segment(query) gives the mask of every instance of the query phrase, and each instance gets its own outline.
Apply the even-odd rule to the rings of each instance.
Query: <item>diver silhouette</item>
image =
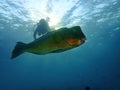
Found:
[[[39,22],[38,24],[37,22],[37,25],[36,30],[35,30],[33,35],[34,39],[37,39],[37,35],[39,35],[39,36],[46,33],[50,31],[50,28],[48,23],[50,19],[49,18],[48,16],[45,21],[45,19],[41,19]]]

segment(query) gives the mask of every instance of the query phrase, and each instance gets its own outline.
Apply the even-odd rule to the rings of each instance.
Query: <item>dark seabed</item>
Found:
[[[0,3],[0,90],[85,90],[86,87],[90,87],[90,90],[120,90],[120,1],[118,0],[1,0]],[[33,41],[34,25],[42,18],[48,17],[46,16],[50,17],[50,23],[49,21],[50,26],[57,28],[64,27],[68,27],[80,25],[87,38],[86,42],[81,46],[61,53],[57,53],[44,55],[37,55],[29,53],[25,53],[21,55],[13,60],[10,59],[12,51],[17,41],[21,41],[27,43]]]

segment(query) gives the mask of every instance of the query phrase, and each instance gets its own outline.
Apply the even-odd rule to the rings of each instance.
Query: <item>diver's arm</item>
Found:
[[[36,38],[36,36],[38,32],[37,27],[39,23],[38,23],[34,25],[34,33],[33,36],[35,40]],[[35,31],[35,29],[36,29],[36,30]]]
[[[36,36],[38,31],[36,29],[33,35],[34,39],[36,39]]]
[[[36,27],[37,29],[38,23],[33,26],[33,31],[35,31]]]

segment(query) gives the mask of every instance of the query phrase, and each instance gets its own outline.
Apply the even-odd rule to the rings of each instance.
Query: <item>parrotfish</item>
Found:
[[[11,59],[15,58],[20,55],[24,53],[25,52],[27,52],[35,54],[42,55],[52,53],[59,53],[64,51],[69,50],[73,48],[77,47],[83,44],[84,42],[85,44],[86,37],[82,31],[80,27],[81,26],[75,26],[70,28],[63,27],[65,28],[60,28],[60,29],[48,32],[37,39],[27,44],[21,42],[17,42],[17,43],[14,49],[13,48]]]

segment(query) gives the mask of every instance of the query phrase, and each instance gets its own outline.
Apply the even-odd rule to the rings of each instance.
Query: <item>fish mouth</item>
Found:
[[[82,38],[80,39],[81,43],[85,43],[86,38]]]

